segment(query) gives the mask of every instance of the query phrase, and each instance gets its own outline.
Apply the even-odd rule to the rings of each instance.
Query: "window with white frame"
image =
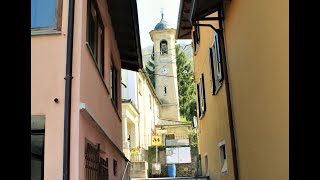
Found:
[[[226,175],[227,173],[227,160],[226,151],[225,140],[223,140],[219,142],[218,145],[219,149],[220,163],[221,175]]]
[[[207,166],[209,166],[208,162],[209,164],[208,154],[206,154],[204,155],[205,159],[205,175],[208,176],[209,176],[209,167]]]
[[[218,91],[222,85],[223,78],[222,65],[221,61],[222,57],[221,54],[221,50],[219,40],[219,36],[215,31],[214,36],[214,40],[213,45],[210,49],[209,47],[209,61],[210,65],[211,81],[211,86],[212,94],[215,95],[219,92]]]
[[[206,100],[205,93],[204,78],[204,74],[202,73],[200,77],[200,80],[198,84],[197,85],[197,92],[198,106],[197,110],[198,112],[198,116],[200,120],[203,116],[206,110]]]
[[[150,110],[152,110],[152,97],[149,93],[149,102]]]
[[[138,81],[138,92],[141,97],[142,95],[142,89],[143,91],[142,82],[140,78]]]

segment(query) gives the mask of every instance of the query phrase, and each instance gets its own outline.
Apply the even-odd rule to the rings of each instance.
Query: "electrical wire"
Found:
[[[177,59],[177,56],[169,62],[166,63],[164,65],[157,69],[155,69],[156,67],[154,67],[154,72],[157,71],[163,67],[169,64],[169,63],[173,63],[173,60],[176,60]],[[190,48],[191,46],[188,46],[188,45],[191,45],[191,44],[185,45],[185,47],[188,46],[188,48],[181,51],[184,51],[185,52],[187,49]]]
[[[187,50],[185,48],[188,46],[190,47],[191,44],[187,44],[187,45],[181,46],[183,50]],[[160,52],[154,52],[151,54],[146,54],[142,56],[154,55],[155,53],[159,54],[157,53],[162,53]],[[172,49],[168,49],[168,50],[172,50],[177,48],[170,48]],[[168,54],[171,55],[173,54]]]

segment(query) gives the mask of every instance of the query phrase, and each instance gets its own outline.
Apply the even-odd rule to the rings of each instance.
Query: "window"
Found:
[[[163,40],[160,42],[160,55],[167,54],[168,54],[167,41]]]
[[[209,49],[209,55],[210,69],[211,77],[212,89],[211,87],[212,92],[213,96],[214,94],[215,96],[222,85],[223,75],[222,71],[221,54],[219,41],[219,37],[217,33],[215,31],[214,38],[214,42],[212,47],[210,48]]]
[[[209,176],[208,165],[208,156],[209,155],[205,154],[205,172],[206,176]]]
[[[205,91],[204,80],[204,76],[202,73],[200,77],[200,81],[197,85],[197,89],[198,103],[198,109],[197,107],[198,115],[198,116],[200,120],[203,116],[206,110],[206,104]]]
[[[31,180],[40,180],[44,179],[44,147],[45,123],[45,117],[41,115],[37,116],[32,116],[31,119]]]
[[[111,60],[110,73],[110,81],[111,93],[111,97],[114,104],[116,108],[118,108],[118,104],[117,100],[118,102],[117,95],[118,97],[117,86],[117,71]]]
[[[107,180],[109,179],[108,166],[108,158],[104,159],[100,156],[100,144],[94,145],[93,145],[89,143],[86,144],[85,153],[85,172],[86,180]]]
[[[167,93],[167,88],[168,87],[164,86],[164,90],[165,96]]]
[[[104,27],[99,11],[97,3],[93,0],[88,0],[87,19],[87,44],[89,47],[90,51],[97,66],[102,76],[104,77]]]
[[[31,0],[31,28],[32,30],[49,29],[60,30],[61,28],[61,15],[62,5],[61,0]]]
[[[150,111],[152,108],[152,99],[151,95],[149,95],[149,99]]]
[[[200,30],[199,26],[195,26],[193,33],[193,43],[194,55],[198,54],[197,53],[198,47],[199,47],[200,39]],[[196,22],[197,24],[199,23],[197,22]]]
[[[227,171],[227,160],[226,153],[225,140],[223,140],[218,143],[220,156],[221,173],[221,175],[226,175]]]
[[[138,92],[142,97],[142,82],[139,78],[138,88]]]
[[[118,175],[117,174],[117,161],[115,160],[113,160],[113,164],[114,176]]]

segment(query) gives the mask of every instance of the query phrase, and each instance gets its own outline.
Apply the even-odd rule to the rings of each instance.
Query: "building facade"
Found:
[[[155,125],[159,120],[160,105],[161,105],[160,101],[156,95],[155,90],[145,71],[142,69],[138,72],[127,70],[122,69],[122,112],[123,122],[122,126],[123,130],[123,150],[126,155],[130,160],[132,165],[131,172],[131,177],[135,177],[148,178],[148,160],[147,151],[151,145],[151,139],[154,134],[156,129]]]
[[[32,70],[31,111],[31,180],[43,179],[50,180],[61,179],[65,180],[72,179],[82,180],[89,179],[120,179],[124,176],[128,176],[126,169],[126,164],[128,160],[122,152],[121,86],[121,68],[137,71],[142,65],[140,48],[139,35],[137,9],[135,1],[120,1],[86,0],[78,2],[63,0],[51,0],[45,1],[31,0],[31,66]],[[128,19],[125,23],[121,18]],[[124,12],[119,16],[118,11]],[[130,27],[125,29],[123,26]]]
[[[176,54],[175,47],[175,40],[176,30],[170,27],[164,19],[164,14],[162,13],[162,17],[159,23],[155,26],[154,30],[150,31],[150,36],[153,42],[153,50],[155,67],[154,71],[155,81],[155,88],[157,95],[162,103],[161,106],[160,117],[163,119],[175,120],[180,121],[179,100],[177,78]]]
[[[191,39],[194,52],[195,82],[197,86],[197,102],[199,133],[199,150],[201,157],[202,174],[218,180],[223,179],[236,180],[240,179],[253,180],[257,179],[264,180],[272,179],[277,180],[289,179],[289,154],[288,121],[289,117],[288,110],[288,73],[289,67],[288,54],[288,1],[256,1],[252,0],[244,1],[224,1],[218,0],[212,1],[194,0],[196,1],[182,0],[180,6],[177,33],[177,39]]]

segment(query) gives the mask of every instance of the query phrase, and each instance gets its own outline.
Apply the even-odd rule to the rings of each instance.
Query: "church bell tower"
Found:
[[[179,102],[178,90],[177,77],[176,54],[175,49],[175,40],[176,30],[169,27],[168,23],[164,19],[164,15],[161,11],[161,19],[159,23],[155,26],[154,30],[150,31],[150,36],[153,42],[154,54],[154,60],[155,68],[154,66],[155,80],[155,87],[156,93],[162,103],[160,111],[160,118],[162,119],[180,121]]]

